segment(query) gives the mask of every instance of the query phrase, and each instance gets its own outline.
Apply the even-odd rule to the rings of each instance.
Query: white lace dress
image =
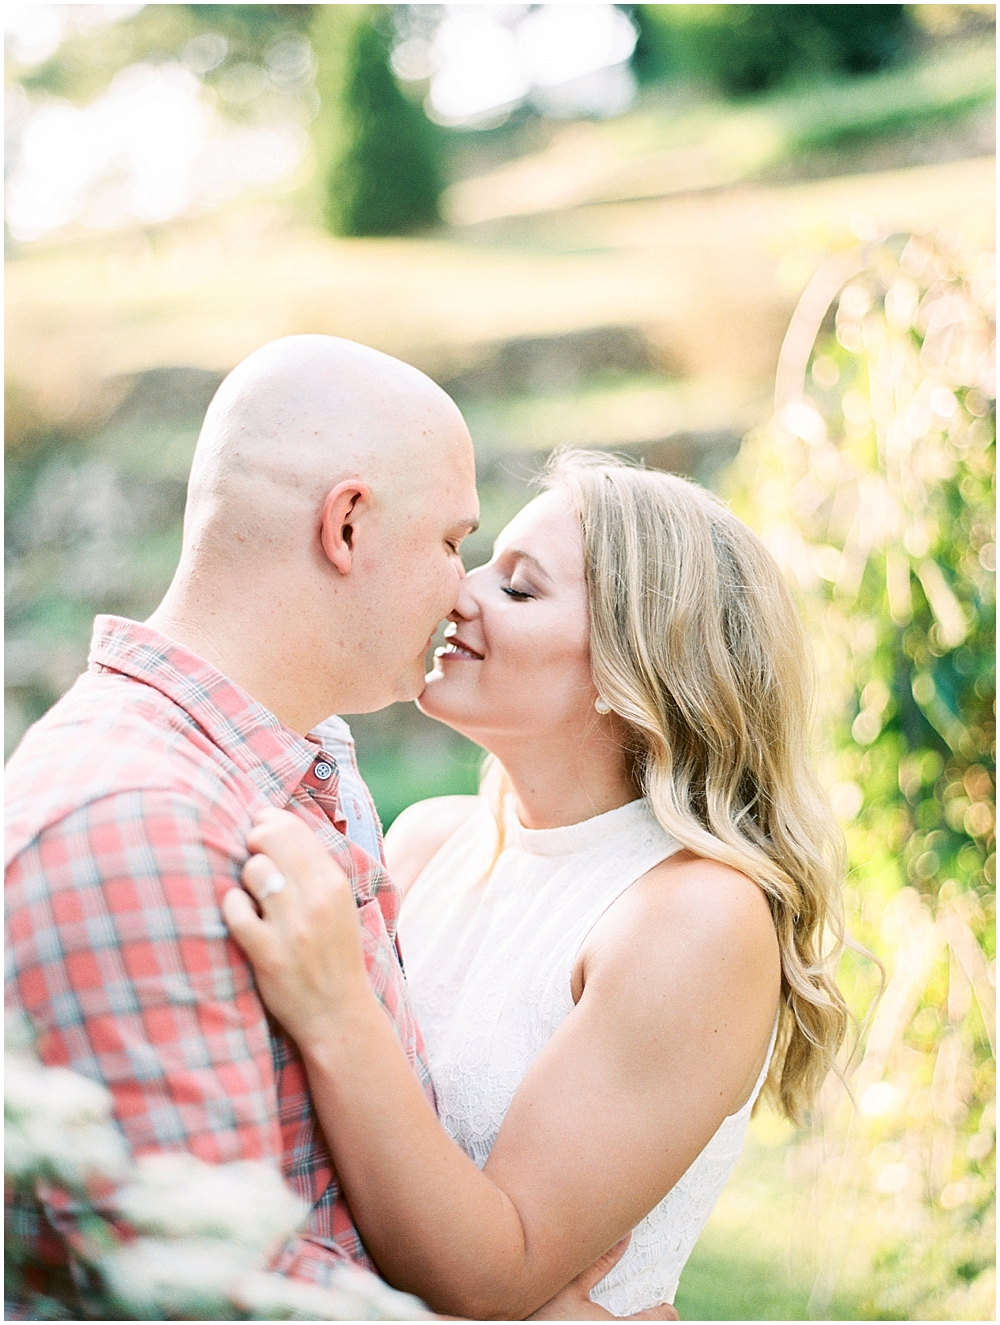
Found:
[[[571,973],[582,942],[603,912],[632,883],[679,847],[662,829],[643,799],[581,823],[551,830],[525,830],[508,808],[506,849],[484,882],[496,841],[494,821],[485,803],[448,839],[414,883],[402,907],[399,933],[416,1015],[423,1031],[443,1126],[481,1168],[485,1163],[509,1105],[531,1061],[572,1009]],[[740,1153],[752,1105],[766,1074],[766,1064],[750,1100],[724,1123],[662,1202],[635,1228],[626,1254],[591,1294],[593,1299],[615,1315],[628,1315],[674,1297],[682,1269]]]

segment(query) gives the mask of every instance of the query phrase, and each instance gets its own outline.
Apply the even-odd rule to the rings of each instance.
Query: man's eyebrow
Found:
[[[504,549],[504,555],[517,560],[523,560],[529,562],[537,571],[542,576],[547,580],[551,582],[552,578],[539,561],[533,555],[521,550],[510,548]]]

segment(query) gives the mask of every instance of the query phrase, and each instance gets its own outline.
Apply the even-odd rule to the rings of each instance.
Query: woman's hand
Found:
[[[631,1237],[629,1233],[527,1319],[534,1320],[557,1320],[580,1321],[587,1319],[664,1320],[679,1320],[677,1310],[667,1302],[623,1318],[617,1318],[591,1300],[590,1293],[614,1267],[627,1250]]]
[[[263,810],[247,839],[251,855],[242,872],[246,891],[234,888],[223,897],[222,910],[231,933],[252,964],[263,1002],[302,1049],[330,1038],[353,1010],[365,1006],[373,1000],[365,969],[358,911],[348,878],[308,826],[288,811]]]

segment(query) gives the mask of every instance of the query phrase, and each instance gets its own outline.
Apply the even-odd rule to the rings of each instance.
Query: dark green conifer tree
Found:
[[[630,11],[639,33],[632,64],[641,82],[678,76],[707,80],[731,97],[755,94],[787,82],[831,73],[864,74],[891,66],[905,58],[913,43],[915,26],[910,6],[898,4],[863,5],[783,4],[639,4]]]
[[[326,217],[332,232],[352,236],[379,236],[405,234],[429,227],[438,221],[438,200],[442,185],[435,130],[420,108],[401,93],[388,62],[391,46],[387,20],[376,6],[364,6],[369,12],[357,23],[350,35],[341,108],[343,147],[327,179]]]

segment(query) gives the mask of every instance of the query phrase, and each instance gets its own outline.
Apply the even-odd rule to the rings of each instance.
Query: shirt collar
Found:
[[[88,663],[92,671],[113,671],[132,678],[160,691],[188,715],[239,769],[248,775],[266,798],[282,809],[313,764],[323,756],[316,742],[301,737],[204,659],[147,625],[111,615],[96,616]]]

